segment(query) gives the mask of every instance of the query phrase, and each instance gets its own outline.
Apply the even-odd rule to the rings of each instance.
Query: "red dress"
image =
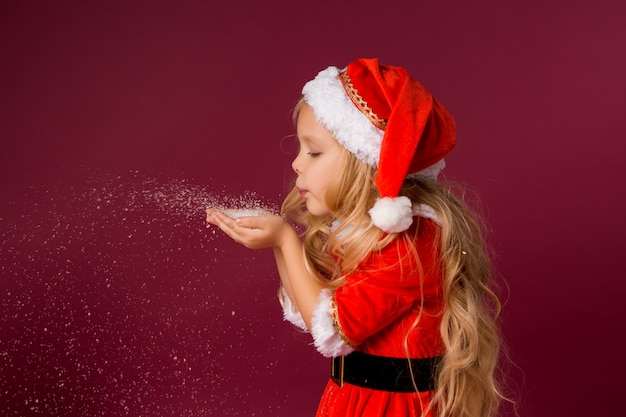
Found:
[[[353,350],[375,355],[406,359],[405,338],[411,330],[406,341],[411,358],[428,358],[442,355],[444,350],[439,330],[444,302],[441,274],[436,246],[438,227],[433,221],[420,217],[408,232],[414,233],[417,222],[420,230],[414,243],[420,260],[418,268],[412,249],[401,239],[397,239],[380,252],[370,254],[334,293],[323,291],[313,316],[311,332],[316,346],[323,355],[331,357],[346,354]],[[397,416],[420,417],[422,412],[430,403],[432,392],[400,393],[369,389],[345,383],[340,387],[330,379],[323,394],[317,413],[317,417],[350,416],[368,417]],[[419,316],[418,324],[412,328]]]

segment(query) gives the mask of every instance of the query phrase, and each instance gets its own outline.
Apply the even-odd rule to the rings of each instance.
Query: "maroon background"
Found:
[[[3,2],[0,6],[0,180],[2,189],[1,226],[0,415],[204,416],[209,415],[312,416],[327,375],[327,362],[318,356],[307,339],[282,322],[274,299],[277,277],[268,251],[248,252],[203,226],[202,208],[167,212],[145,201],[133,206],[130,197],[142,189],[149,193],[171,180],[184,180],[189,187],[233,194],[251,190],[278,202],[290,175],[290,155],[280,143],[293,130],[288,116],[303,83],[329,64],[343,66],[357,57],[379,57],[385,63],[405,66],[457,117],[459,146],[448,159],[447,177],[462,181],[479,194],[492,227],[497,270],[505,282],[503,325],[512,360],[511,383],[521,416],[614,415],[622,413],[624,329],[624,213],[626,75],[624,5],[623,1],[414,1],[344,2],[251,1]],[[98,208],[105,193],[107,205]]]

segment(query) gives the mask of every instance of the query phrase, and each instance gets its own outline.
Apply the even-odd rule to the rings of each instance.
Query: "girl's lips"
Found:
[[[298,188],[298,191],[301,197],[304,197],[306,195],[307,191],[307,190],[302,189]]]

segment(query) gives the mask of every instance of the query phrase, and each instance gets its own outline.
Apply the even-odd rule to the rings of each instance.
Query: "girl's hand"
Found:
[[[235,219],[228,217],[223,213],[208,207],[206,221],[217,226],[236,242],[252,249],[256,249],[272,247],[280,247],[291,237],[298,239],[297,234],[291,225],[280,216],[271,214],[265,215],[246,217],[242,217]]]

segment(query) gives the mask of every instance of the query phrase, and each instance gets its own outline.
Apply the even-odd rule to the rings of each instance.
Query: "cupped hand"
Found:
[[[286,240],[293,237],[298,238],[297,234],[293,228],[286,220],[279,216],[273,214],[245,217],[241,217],[234,219],[215,209],[208,208],[206,222],[217,226],[236,242],[252,249],[256,249],[274,247],[280,247],[284,244]]]

